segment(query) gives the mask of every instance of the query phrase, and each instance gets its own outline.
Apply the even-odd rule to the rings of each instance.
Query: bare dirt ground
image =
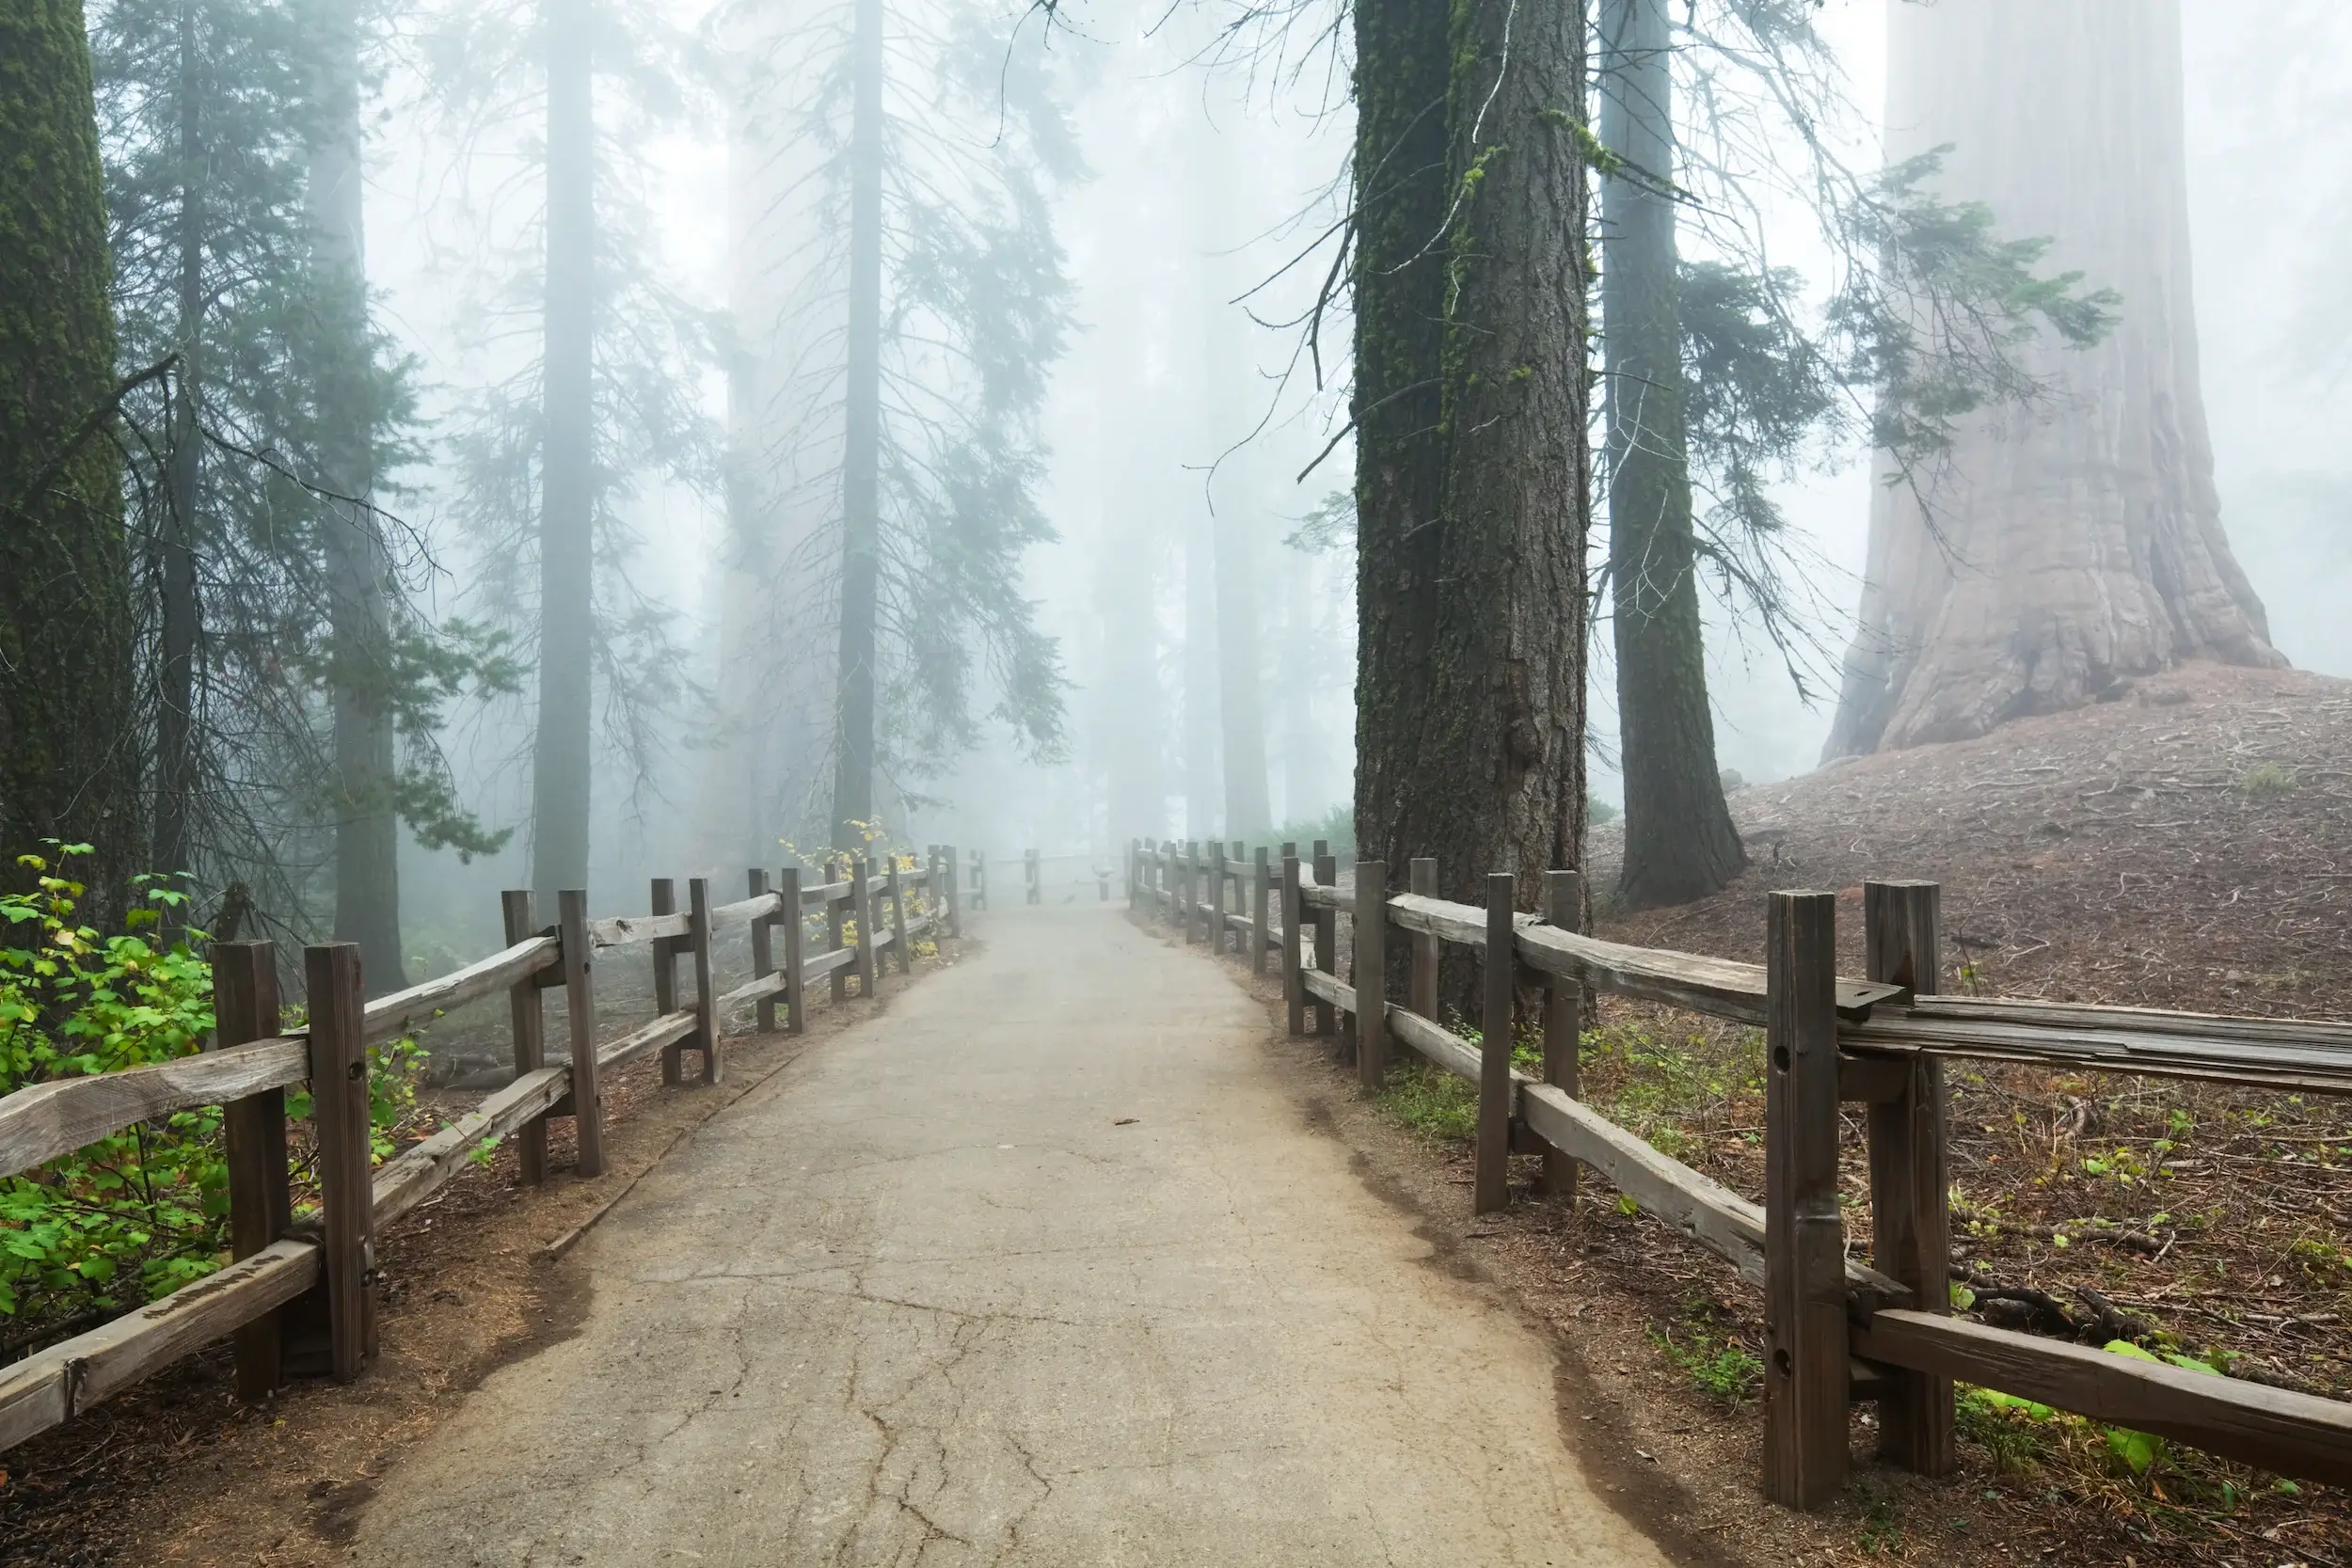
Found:
[[[550,1123],[550,1181],[536,1190],[519,1185],[511,1145],[466,1173],[377,1241],[384,1285],[381,1360],[358,1383],[297,1382],[262,1407],[244,1407],[233,1398],[228,1345],[216,1345],[58,1430],[0,1456],[0,1564],[186,1563],[290,1568],[347,1560],[350,1534],[382,1471],[453,1414],[466,1394],[495,1370],[571,1335],[587,1305],[573,1275],[553,1267],[549,1246],[567,1247],[681,1138],[866,1013],[862,1003],[829,1006],[820,992],[805,1036],[736,1034],[725,1042],[726,1081],[717,1087],[661,1088],[658,1054],[608,1078],[607,1174],[592,1182],[574,1180],[568,1118]],[[646,963],[636,954],[598,965],[600,1013],[608,1035],[652,1011]],[[502,1004],[495,1002],[436,1026],[445,1052],[489,1054],[502,1049]],[[947,942],[938,958],[917,958],[914,984],[936,963],[959,963],[969,944]],[[882,1008],[910,981],[889,973],[879,987]],[[446,1111],[478,1097],[443,1096]],[[725,973],[748,973],[731,953]],[[729,1027],[750,1029],[748,1008]]]

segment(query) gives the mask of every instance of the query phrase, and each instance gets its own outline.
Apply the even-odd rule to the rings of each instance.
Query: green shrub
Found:
[[[1378,1104],[1414,1132],[1432,1138],[1467,1142],[1476,1133],[1477,1092],[1471,1084],[1427,1063],[1415,1053],[1391,1062]]]
[[[0,1180],[0,1314],[26,1326],[19,1340],[47,1325],[108,1312],[163,1295],[216,1269],[228,1211],[219,1110],[208,1106],[131,1127],[38,1169]],[[161,950],[139,933],[156,927],[161,909],[184,897],[154,879],[143,879],[123,933],[106,936],[74,919],[85,887],[62,873],[87,847],[63,846],[54,860],[23,856],[19,863],[36,875],[36,892],[0,895],[0,1094],[45,1082],[161,1062],[194,1053],[213,1028],[211,970],[184,942]]]

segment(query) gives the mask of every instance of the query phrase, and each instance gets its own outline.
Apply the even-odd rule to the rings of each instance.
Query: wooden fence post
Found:
[[[947,935],[961,938],[961,903],[959,882],[961,872],[956,847],[950,845],[944,847],[943,859],[946,877],[946,911]]]
[[[1775,892],[1769,895],[1767,980],[1766,1281],[1765,1489],[1768,1500],[1804,1510],[1821,1509],[1836,1497],[1848,1467],[1849,1370],[1842,1223],[1838,1203],[1838,1072],[1835,1006],[1835,893]]]
[[[976,910],[985,910],[989,909],[986,857],[984,849],[976,848],[973,852],[973,904]]]
[[[1313,920],[1316,970],[1336,976],[1336,911],[1328,906],[1317,907]],[[1327,888],[1336,888],[1336,858],[1330,854],[1327,841],[1318,840],[1312,842],[1312,866],[1315,882]],[[1338,1028],[1338,1011],[1334,1006],[1319,999],[1315,1002],[1315,1035],[1332,1036]]]
[[[1029,904],[1039,904],[1042,902],[1041,865],[1039,850],[1032,848],[1025,851],[1025,902]]]
[[[1237,919],[1251,910],[1251,895],[1248,879],[1251,873],[1252,860],[1246,841],[1233,841],[1229,847],[1227,864],[1231,882],[1231,911]],[[1249,934],[1237,928],[1231,930],[1230,941],[1232,952],[1238,958],[1246,954]]]
[[[311,945],[305,950],[311,1084],[323,1222],[323,1270],[326,1285],[332,1376],[341,1383],[354,1380],[374,1347],[372,1140],[369,1069],[363,1021],[364,995],[359,947],[355,942]]]
[[[751,922],[749,941],[755,977],[764,978],[774,973],[771,934],[771,917],[757,917]],[[761,1033],[771,1033],[775,1027],[776,1001],[771,994],[759,998],[755,1006],[756,1028]],[[768,874],[763,868],[750,868],[746,876],[748,895],[755,899],[770,891]]]
[[[1226,916],[1227,847],[1221,840],[1211,844],[1209,853],[1210,912],[1208,916],[1208,944],[1213,954],[1222,953],[1226,945]]]
[[[1263,976],[1271,939],[1269,920],[1270,884],[1270,864],[1268,848],[1263,844],[1255,848],[1252,861],[1253,874],[1250,927],[1248,939],[1251,947],[1250,969],[1253,975]]]
[[[856,968],[859,975],[862,998],[870,1001],[878,995],[877,981],[880,967],[877,961],[872,882],[867,861],[861,855],[852,859],[850,867],[851,905],[858,934]]]
[[[1385,1086],[1388,1036],[1385,1020],[1386,946],[1386,863],[1359,860],[1356,868],[1354,924],[1355,947],[1354,986],[1357,1004],[1357,1048],[1359,1083],[1375,1092]]]
[[[1911,1290],[1917,1310],[1946,1316],[1950,1312],[1949,1173],[1947,1142],[1947,1115],[1941,1062],[1932,1056],[1911,1057],[1906,1090],[1898,1100],[1869,1104],[1867,1122],[1875,1266]],[[1863,885],[1867,979],[1909,987],[1921,996],[1940,990],[1940,887],[1931,881],[1868,881]],[[1879,1457],[1919,1474],[1944,1477],[1957,1467],[1952,1380],[1909,1370],[1890,1369],[1883,1375],[1879,1407]]]
[[[1581,1098],[1581,1033],[1583,983],[1579,979],[1546,974],[1543,1025],[1543,1081],[1576,1098]],[[1576,931],[1581,920],[1581,873],[1573,870],[1547,870],[1544,875],[1544,917],[1547,924],[1565,931]],[[1545,1191],[1573,1205],[1577,1194],[1578,1162],[1548,1147],[1543,1156]]]
[[[1243,890],[1244,866],[1247,863],[1247,851],[1245,842],[1236,840],[1225,846],[1221,865],[1223,875],[1231,879],[1231,902],[1221,904],[1231,914],[1239,915],[1244,906]],[[1229,946],[1236,957],[1243,952],[1244,938],[1240,932],[1231,930],[1231,922],[1220,919],[1217,945],[1221,952]]]
[[[897,855],[893,853],[886,856],[886,892],[892,913],[892,940],[898,956],[902,975],[911,974],[913,958],[908,938],[901,873]]]
[[[232,1257],[241,1260],[281,1239],[292,1223],[283,1088],[273,1086],[223,1106]],[[215,1049],[226,1049],[278,1035],[281,1016],[274,944],[266,941],[213,943],[212,958],[216,1016]],[[234,1331],[236,1394],[247,1402],[262,1400],[285,1381],[280,1311],[274,1308]]]
[[[723,1081],[723,1069],[721,1054],[721,1022],[716,1014],[712,959],[711,904],[707,879],[690,879],[691,942],[696,988],[696,1030],[693,1039],[704,1054],[702,1083],[715,1085]]]
[[[1435,1022],[1438,1013],[1437,1001],[1440,953],[1440,940],[1432,934],[1416,931],[1410,936],[1410,962],[1407,1005],[1409,1010]],[[1408,893],[1433,898],[1438,897],[1438,863],[1434,857],[1413,857],[1408,863]]]
[[[675,960],[680,940],[658,936],[650,942],[655,1013],[665,1016],[678,1009]],[[655,916],[676,913],[675,880],[669,878],[658,878],[650,879],[649,910]],[[682,1059],[685,1043],[675,1041],[663,1047],[661,1077],[664,1085],[677,1085],[683,1083]]]
[[[1516,879],[1510,872],[1496,872],[1486,879],[1486,934],[1483,967],[1484,991],[1480,1083],[1474,1156],[1474,1212],[1500,1212],[1508,1203],[1517,960],[1515,933]]]
[[[829,897],[825,907],[829,952],[839,951],[845,944],[846,927],[849,917],[846,909],[847,900]],[[849,965],[842,965],[831,970],[831,998],[836,1005],[844,1002],[848,996]],[[832,856],[826,863],[826,880],[829,885],[849,880],[846,858]]]
[[[580,1179],[592,1179],[603,1174],[602,1136],[604,1114],[596,1040],[596,1013],[593,986],[593,954],[589,930],[585,890],[559,890],[559,925],[567,1014],[567,1044],[571,1066],[571,1101],[577,1149],[575,1171]]]
[[[782,868],[778,879],[784,926],[787,1022],[788,1034],[803,1035],[806,1025],[805,971],[805,930],[802,900],[801,867],[794,865]]]
[[[510,989],[510,1024],[516,1074],[519,1077],[545,1066],[543,989],[536,974],[525,977]],[[528,1185],[544,1183],[548,1167],[548,1131],[545,1117],[538,1117],[519,1128],[515,1137],[520,1180]],[[506,942],[511,946],[539,933],[534,894],[531,890],[505,890],[501,895]]]
[[[1295,841],[1283,845],[1281,897],[1281,980],[1286,1004],[1289,1033],[1295,1037],[1306,1034],[1306,994],[1300,974],[1302,952],[1300,867]]]

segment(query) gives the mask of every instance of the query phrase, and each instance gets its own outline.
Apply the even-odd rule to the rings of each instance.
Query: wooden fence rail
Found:
[[[1865,885],[1866,977],[1835,974],[1836,898],[1827,892],[1770,894],[1763,964],[1602,942],[1575,929],[1581,901],[1574,872],[1545,873],[1543,915],[1518,911],[1516,878],[1487,877],[1484,907],[1438,899],[1435,862],[1413,861],[1405,891],[1391,891],[1387,866],[1359,863],[1352,893],[1340,885],[1327,845],[1267,851],[1136,840],[1124,878],[1132,913],[1262,964],[1276,956],[1292,1033],[1341,1034],[1364,1084],[1378,1087],[1391,1040],[1480,1087],[1472,1190],[1482,1212],[1505,1204],[1510,1154],[1542,1152],[1547,1187],[1572,1192],[1578,1164],[1588,1166],[1639,1206],[1724,1259],[1765,1297],[1766,1496],[1799,1509],[1826,1507],[1846,1481],[1850,1404],[1876,1401],[1882,1458],[1928,1476],[1955,1465],[1953,1379],[2147,1431],[2298,1479],[2352,1484],[2352,1404],[1969,1323],[1951,1316],[1945,1057],[2192,1078],[2308,1093],[2352,1094],[2352,1025],[1940,995],[1939,891],[1931,882],[1872,881]],[[1767,1055],[1766,1196],[1759,1205],[1664,1154],[1578,1099],[1581,997],[1586,988],[1764,1027]],[[1866,1105],[1874,1254],[1869,1267],[1848,1259],[1836,1182],[1841,1101]],[[1486,967],[1481,1045],[1450,1032],[1435,1017],[1438,952],[1448,944],[1513,960]],[[1520,982],[1542,983],[1543,1078],[1511,1069]],[[1355,925],[1353,983],[1339,975],[1335,919],[1344,911]],[[1401,937],[1406,1003],[1388,998],[1390,932]]]
[[[961,934],[958,850],[933,845],[920,866],[871,876],[864,860],[836,859],[824,880],[803,887],[800,868],[787,868],[772,890],[763,870],[748,873],[751,897],[714,905],[703,879],[690,881],[690,908],[676,911],[673,882],[654,881],[651,913],[589,921],[584,893],[562,893],[560,922],[540,931],[531,893],[502,895],[508,947],[453,973],[365,1004],[356,945],[318,944],[305,950],[308,1029],[279,1033],[276,956],[269,942],[216,943],[215,1048],[169,1063],[40,1084],[0,1098],[0,1177],[24,1173],[131,1125],[208,1103],[225,1106],[233,1263],[167,1296],[0,1368],[0,1451],[68,1420],[92,1403],[218,1338],[235,1336],[239,1395],[260,1399],[301,1369],[354,1377],[374,1352],[375,1233],[431,1197],[489,1140],[516,1137],[524,1182],[546,1179],[546,1121],[561,1115],[575,1120],[580,1177],[602,1173],[602,1074],[649,1052],[700,1051],[706,1082],[723,1076],[721,1028],[728,1008],[757,1002],[759,1028],[773,1030],[780,1002],[788,1034],[805,1029],[807,986],[855,968],[873,996],[879,952],[894,948],[908,974],[913,939],[928,931]],[[517,1076],[458,1119],[375,1168],[370,1155],[368,1047],[410,1032],[443,1011],[506,991]],[[594,955],[643,944],[654,953],[656,1016],[609,1040],[597,1039]],[[316,1213],[293,1212],[283,1090],[307,1082],[313,1095],[320,1196]],[[738,927],[750,928],[753,978],[722,992],[713,976],[711,937]],[[543,1062],[543,996],[551,989],[565,993],[566,1051],[562,1062]],[[678,958],[692,958],[693,993],[681,1004],[675,983]],[[827,930],[826,945],[813,952],[803,922],[812,913]],[[773,935],[782,929],[783,965],[775,965]]]

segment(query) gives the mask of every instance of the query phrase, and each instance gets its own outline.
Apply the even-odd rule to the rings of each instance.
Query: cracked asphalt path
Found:
[[[1597,1497],[1560,1436],[1551,1345],[1482,1289],[1426,1263],[1431,1248],[1352,1174],[1348,1150],[1308,1125],[1264,1053],[1263,1008],[1209,963],[1127,925],[1114,905],[1001,911],[984,918],[985,947],[950,969],[884,989],[882,1013],[815,1049],[706,1126],[642,1180],[564,1266],[590,1271],[595,1298],[578,1336],[497,1373],[382,1480],[354,1542],[360,1563],[871,1565],[1652,1564],[1666,1559]]]

